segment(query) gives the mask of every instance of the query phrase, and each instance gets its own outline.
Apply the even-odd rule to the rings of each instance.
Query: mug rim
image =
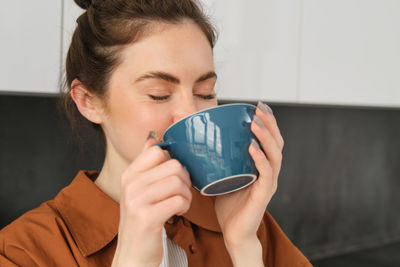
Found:
[[[171,128],[182,121],[187,119],[191,117],[201,113],[204,112],[214,109],[223,108],[229,106],[233,106],[237,105],[242,106],[250,106],[254,108],[256,108],[256,106],[252,104],[242,103],[231,103],[233,104],[228,104],[218,105],[214,107],[212,107],[198,111],[194,113],[182,118],[168,127],[166,131],[164,132],[163,137],[165,136],[170,129]]]

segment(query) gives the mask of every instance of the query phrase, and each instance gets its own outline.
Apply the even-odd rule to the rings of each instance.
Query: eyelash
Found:
[[[156,96],[150,95],[148,96],[154,100],[159,101],[167,100],[170,97],[168,96]],[[205,100],[210,100],[216,98],[216,95],[215,94],[212,94],[208,95],[195,95]]]

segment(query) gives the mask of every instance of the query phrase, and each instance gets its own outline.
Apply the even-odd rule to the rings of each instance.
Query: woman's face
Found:
[[[161,137],[169,126],[184,117],[200,110],[216,106],[217,102],[214,90],[216,79],[214,68],[212,50],[206,37],[197,25],[190,21],[186,20],[181,23],[174,25],[163,24],[161,29],[157,29],[141,39],[123,49],[121,56],[122,62],[115,70],[110,79],[108,95],[106,102],[107,112],[102,115],[102,124],[106,137],[108,154],[121,160],[123,164],[129,164],[142,150],[149,131],[154,131]]]

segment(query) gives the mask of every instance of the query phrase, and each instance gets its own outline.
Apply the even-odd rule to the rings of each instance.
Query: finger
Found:
[[[149,184],[154,183],[168,176],[177,176],[189,187],[191,186],[191,182],[189,173],[182,165],[178,160],[174,159],[169,159],[171,160],[166,161],[150,170],[145,174],[143,175],[142,179],[146,180]]]
[[[192,198],[192,194],[188,185],[178,176],[170,176],[162,179],[150,185],[145,189],[146,193],[145,194],[147,198],[146,203],[154,204],[176,195],[180,195],[186,199],[190,202]]]
[[[154,131],[150,131],[147,138],[143,148],[142,151],[144,151],[148,149],[149,147],[153,146],[158,143],[162,141],[161,140],[158,134]],[[166,156],[170,157],[170,155],[168,151],[164,150],[164,152],[166,155]]]
[[[260,142],[263,149],[267,158],[271,163],[271,166],[275,169],[281,168],[280,167],[280,166],[282,159],[282,152],[272,135],[269,131],[264,125],[257,115],[255,115],[253,121],[251,125],[251,129],[252,131]]]
[[[256,113],[260,120],[264,123],[265,127],[269,130],[276,141],[278,145],[281,149],[282,150],[284,146],[284,140],[280,132],[276,119],[270,110],[270,108],[265,104],[260,101],[259,101],[257,106]]]
[[[153,146],[158,143],[161,142],[161,138],[159,136],[155,131],[150,131],[149,133],[145,144],[143,150],[145,150],[152,146]],[[171,158],[171,157],[168,151],[163,149],[163,151],[167,158]]]
[[[159,221],[159,223],[164,223],[171,217],[175,215],[179,215],[178,216],[182,215],[188,211],[190,207],[191,202],[190,202],[185,198],[179,195],[176,195],[169,198],[154,205],[151,209],[152,213],[150,214],[154,214],[155,220]]]
[[[136,158],[128,167],[124,172],[123,176],[125,175],[130,176],[130,174],[134,173],[138,174],[146,171],[153,168],[170,159],[171,159],[168,153],[165,153],[160,147],[153,145],[138,155]],[[153,141],[147,141],[151,143]]]
[[[153,131],[150,131],[147,138],[142,151],[144,151],[148,149],[150,147],[154,145],[158,142],[159,142],[159,138],[157,133]]]
[[[264,192],[260,195],[265,195],[265,192],[270,192],[270,198],[274,194],[277,188],[277,183],[278,175],[274,175],[273,169],[265,155],[260,149],[257,143],[254,141],[249,147],[249,152],[253,159],[257,169],[259,173],[259,177],[255,182],[256,185],[259,184],[258,188]]]

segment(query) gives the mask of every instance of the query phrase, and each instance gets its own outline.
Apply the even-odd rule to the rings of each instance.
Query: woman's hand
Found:
[[[252,143],[249,148],[249,152],[253,159],[259,174],[258,179],[250,186],[244,189],[228,194],[216,197],[215,207],[218,220],[224,236],[224,240],[228,250],[234,262],[241,259],[234,259],[234,253],[242,254],[247,249],[244,247],[255,247],[260,248],[258,239],[256,234],[268,204],[277,188],[278,176],[280,171],[282,159],[282,151],[284,142],[274,117],[268,106],[260,102],[259,103],[256,110],[256,114],[251,125],[251,130],[260,142],[265,153],[259,149],[257,144]]]
[[[126,170],[121,177],[120,220],[117,247],[112,266],[159,266],[163,258],[162,235],[162,230],[166,221],[175,214],[182,215],[189,209],[192,197],[190,189],[191,185],[188,172],[182,166],[178,161],[170,158],[168,153],[164,151],[158,146],[151,146],[157,143],[155,139],[151,138],[146,142],[144,150]]]

